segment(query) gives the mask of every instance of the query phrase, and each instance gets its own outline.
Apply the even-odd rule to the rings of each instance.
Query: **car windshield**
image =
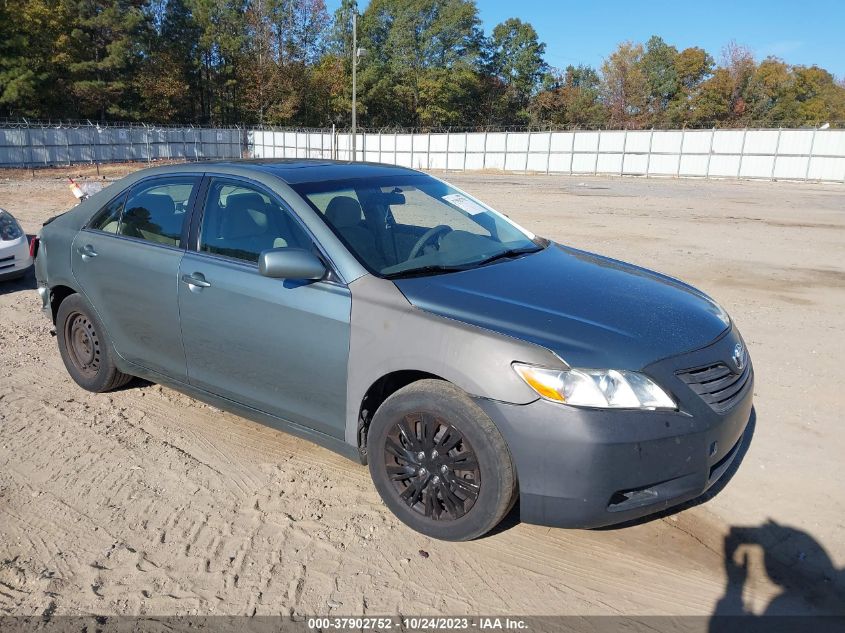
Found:
[[[299,184],[292,186],[324,219],[331,228],[368,270],[380,276],[391,278],[449,272],[471,268],[509,257],[515,257],[540,250],[545,242],[473,198],[432,177],[421,174],[404,175]]]

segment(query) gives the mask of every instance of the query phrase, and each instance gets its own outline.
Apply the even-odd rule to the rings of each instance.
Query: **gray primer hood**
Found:
[[[718,305],[701,292],[679,281],[639,267],[553,243],[542,252],[457,273],[396,280],[396,285],[411,303],[422,310],[498,332],[540,345],[555,352],[570,366],[596,368],[640,369],[657,360],[701,347],[711,342],[727,329],[727,317]]]

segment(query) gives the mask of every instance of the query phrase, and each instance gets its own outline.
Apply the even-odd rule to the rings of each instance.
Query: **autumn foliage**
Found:
[[[259,124],[317,127],[348,124],[351,107],[351,18],[355,0],[345,0],[332,16],[322,0],[2,0],[0,7],[0,117],[172,123]],[[455,127],[549,125],[562,127],[801,126],[845,121],[845,87],[823,68],[790,65],[774,57],[757,61],[749,50],[730,43],[717,57],[698,47],[679,50],[656,35],[644,43],[622,42],[597,68],[581,65],[558,70],[545,63],[545,49],[532,25],[512,17],[485,33],[473,0],[372,0],[359,19],[359,46],[368,49],[359,66],[358,111],[362,127]]]

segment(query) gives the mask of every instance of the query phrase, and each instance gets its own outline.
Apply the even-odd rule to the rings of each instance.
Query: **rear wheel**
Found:
[[[405,523],[416,531],[440,539],[458,541],[469,540],[485,534],[499,523],[515,502],[516,482],[511,458],[504,440],[492,421],[464,392],[447,382],[436,380],[421,380],[405,387],[389,397],[376,412],[368,433],[368,462],[374,483],[385,504]]]
[[[62,301],[57,312],[56,325],[58,343],[61,356],[68,372],[77,384],[87,390],[95,392],[105,392],[126,384],[132,378],[117,369],[114,363],[114,353],[97,316],[79,294],[69,296]]]

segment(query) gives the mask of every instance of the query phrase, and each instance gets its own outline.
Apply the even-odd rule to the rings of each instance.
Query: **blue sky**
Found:
[[[748,46],[759,60],[769,55],[777,56],[792,64],[818,65],[830,71],[839,78],[845,77],[845,0],[732,0],[656,0],[645,2],[608,0],[602,1],[476,0],[486,34],[498,23],[509,17],[517,17],[532,24],[547,47],[546,59],[549,64],[562,68],[570,64],[585,63],[597,67],[619,42],[629,40],[644,42],[654,33],[680,49],[690,46],[702,46],[719,61],[722,49],[731,39]],[[339,4],[339,0],[326,0],[331,13]],[[368,4],[367,0],[359,0],[361,11]]]

